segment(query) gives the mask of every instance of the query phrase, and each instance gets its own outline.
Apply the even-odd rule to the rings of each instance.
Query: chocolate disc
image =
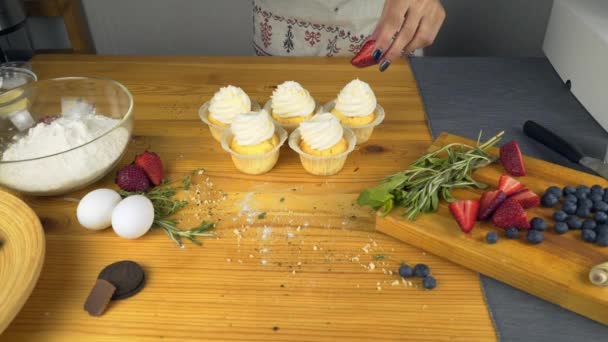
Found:
[[[112,297],[112,300],[124,299],[132,296],[139,292],[145,285],[145,275],[143,269],[136,263],[132,261],[121,261],[112,264],[104,268],[100,273],[98,277],[99,279],[103,279],[113,284],[117,288]]]

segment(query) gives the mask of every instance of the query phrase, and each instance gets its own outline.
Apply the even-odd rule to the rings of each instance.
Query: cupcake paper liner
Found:
[[[269,99],[265,104],[263,108],[265,110],[270,114],[271,118],[275,124],[282,127],[289,133],[293,132],[297,127],[298,129],[299,124],[290,124],[282,123],[276,120],[275,119],[272,114],[272,99]],[[315,99],[315,108],[311,115],[314,115],[318,113],[322,108],[321,104],[319,104]]]
[[[246,174],[257,175],[265,173],[271,170],[278,161],[280,149],[287,139],[288,135],[286,131],[282,127],[275,125],[275,134],[279,137],[279,142],[274,149],[264,154],[258,155],[248,155],[237,153],[230,148],[231,143],[234,138],[233,132],[229,129],[224,130],[220,141],[223,149],[231,154],[232,160],[236,168],[241,172]]]
[[[230,125],[222,126],[223,125],[218,125],[210,121],[209,116],[209,111],[210,101],[206,101],[199,109],[199,117],[204,123],[208,125],[211,134],[216,141],[221,142],[221,138],[224,131],[230,127]],[[251,111],[257,112],[261,110],[260,105],[255,101],[251,100]]]
[[[302,165],[306,171],[313,175],[328,176],[337,174],[342,170],[349,154],[354,150],[356,143],[356,137],[354,133],[351,129],[344,127],[344,133],[343,135],[348,144],[348,147],[346,151],[335,156],[315,156],[303,152],[299,146],[301,140],[301,136],[299,128],[294,131],[291,134],[289,138],[289,144],[290,148],[299,154]]]
[[[385,117],[385,113],[384,109],[381,105],[377,104],[375,110],[374,109],[375,116],[374,120],[370,123],[364,125],[354,126],[348,126],[342,125],[351,129],[355,135],[357,139],[357,145],[363,144],[369,140],[373,132],[374,128],[378,125],[383,121]],[[333,100],[322,106],[323,112],[327,112],[330,113],[334,109],[336,100]]]

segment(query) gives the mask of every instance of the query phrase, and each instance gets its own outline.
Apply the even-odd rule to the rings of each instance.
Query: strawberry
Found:
[[[540,203],[540,198],[537,194],[530,190],[526,190],[518,192],[510,197],[515,200],[525,209],[537,207]]]
[[[500,190],[494,191],[488,191],[483,193],[480,199],[480,208],[478,218],[480,220],[485,220],[489,218],[495,210],[507,197],[507,196],[504,192]]]
[[[365,42],[357,54],[352,58],[351,63],[353,65],[360,68],[367,67],[372,65],[377,64],[377,60],[374,60],[373,53],[375,49],[375,45],[376,41],[374,40],[369,40]]]
[[[523,207],[519,203],[519,202],[511,198],[508,198],[496,209],[492,217],[492,222],[497,226],[504,228],[514,227],[519,229],[523,229],[527,230],[530,229],[530,224],[526,213]]]
[[[504,175],[500,177],[498,189],[503,191],[507,196],[509,196],[518,192],[524,189],[524,184],[518,181],[513,178],[506,175]]]
[[[525,168],[521,152],[517,142],[514,140],[503,145],[500,149],[500,159],[503,166],[508,173],[514,176],[526,176]]]
[[[150,187],[150,182],[144,170],[140,167],[134,164],[131,164],[119,170],[119,171],[115,180],[116,184],[123,190],[131,192],[143,192],[147,191]]]
[[[462,231],[466,233],[470,232],[473,228],[478,214],[479,208],[479,200],[464,200],[450,203],[449,208],[456,221],[457,221]]]
[[[40,119],[39,118],[39,122],[41,122],[48,125],[52,123],[54,121],[60,117],[56,116],[45,116]]]
[[[159,185],[163,178],[163,166],[162,162],[160,158],[156,153],[147,151],[135,157],[135,164],[143,169],[150,180],[154,185]]]

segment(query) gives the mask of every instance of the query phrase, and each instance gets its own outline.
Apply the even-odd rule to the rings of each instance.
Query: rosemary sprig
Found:
[[[363,191],[358,198],[359,205],[369,205],[383,215],[390,213],[396,204],[406,209],[405,215],[411,220],[415,220],[420,213],[436,211],[441,198],[449,202],[456,200],[451,193],[452,189],[468,187],[484,188],[488,186],[474,180],[471,175],[475,169],[486,166],[496,160],[486,152],[488,148],[495,145],[501,138],[504,132],[502,132],[483,143],[478,142],[476,146],[471,146],[459,143],[449,144],[422,156],[411,164],[407,170],[387,177],[380,185]]]
[[[212,237],[216,235],[210,232],[216,225],[212,222],[202,221],[200,225],[184,230],[177,227],[179,221],[175,219],[169,219],[169,218],[188,205],[189,201],[176,199],[172,198],[177,194],[177,190],[189,190],[192,181],[191,179],[192,175],[199,174],[203,169],[197,169],[190,175],[183,177],[180,181],[180,185],[174,185],[177,181],[170,182],[165,180],[160,184],[147,192],[130,192],[119,189],[119,194],[123,197],[139,194],[148,197],[152,203],[154,208],[154,220],[153,225],[162,229],[166,232],[169,237],[181,247],[184,245],[181,239],[186,239],[197,245],[203,245],[196,237]]]

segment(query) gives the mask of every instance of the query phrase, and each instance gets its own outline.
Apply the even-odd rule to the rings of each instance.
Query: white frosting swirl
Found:
[[[271,138],[275,132],[275,128],[267,111],[263,110],[259,112],[250,112],[236,115],[232,121],[231,128],[234,138],[239,145],[244,146],[250,146],[259,144]]]
[[[212,118],[225,124],[230,124],[235,116],[236,114],[246,113],[251,111],[251,102],[249,97],[241,88],[229,85],[229,86],[220,88],[219,92],[216,92],[210,102],[209,109],[209,113]]]
[[[309,92],[298,83],[294,81],[286,81],[278,86],[274,91],[272,97],[272,110],[273,114],[282,117],[288,117],[307,116],[314,112],[315,106],[315,102]]]
[[[299,125],[300,134],[303,141],[312,148],[316,150],[325,150],[330,148],[337,144],[343,137],[343,128],[338,119],[333,115],[329,113],[322,113],[314,116]]]
[[[355,79],[347,84],[340,92],[336,101],[335,109],[347,116],[352,117],[359,117],[366,116],[374,112],[377,104],[377,100],[373,91],[368,84],[358,79]]]

